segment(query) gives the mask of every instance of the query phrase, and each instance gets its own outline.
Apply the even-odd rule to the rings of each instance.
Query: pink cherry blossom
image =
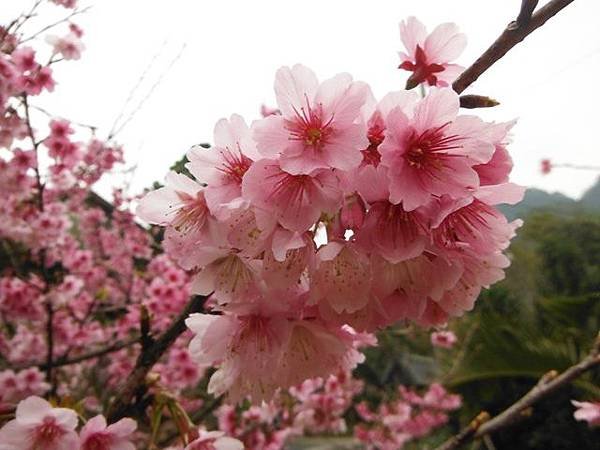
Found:
[[[260,108],[260,113],[263,118],[267,117],[271,115],[280,115],[281,111],[277,108],[270,107],[264,104],[262,104]]]
[[[600,402],[583,402],[572,400],[571,403],[577,408],[574,414],[574,418],[579,421],[583,421],[587,422],[590,427],[600,426]]]
[[[161,225],[172,224],[179,229],[198,229],[203,227],[209,213],[204,198],[202,186],[185,176],[171,171],[166,177],[166,186],[148,193],[138,205],[137,214],[148,222]]]
[[[316,170],[311,175],[301,174],[295,175],[285,172],[277,160],[262,159],[254,163],[245,175],[242,184],[242,196],[259,208],[275,217],[282,226],[292,231],[303,232],[318,220],[322,213],[334,213],[341,200],[341,192],[338,187],[339,181],[335,174],[326,170]]]
[[[199,431],[199,437],[188,444],[184,450],[243,450],[244,446],[240,440],[231,437],[225,436],[225,433],[221,431],[213,431],[209,432],[201,429]]]
[[[60,5],[66,8],[73,8],[76,6],[77,2],[77,0],[50,0],[54,3],[58,5]]]
[[[129,418],[124,418],[113,424],[107,426],[106,419],[101,414],[89,419],[82,429],[80,434],[81,444],[81,450],[135,450],[135,446],[130,440],[137,426],[134,420]]]
[[[73,32],[69,32],[66,36],[61,37],[50,35],[52,36],[47,36],[46,41],[53,46],[53,51],[55,54],[59,54],[66,60],[76,60],[80,58],[83,50],[85,50],[85,45],[81,42],[80,37],[82,37]]]
[[[408,90],[424,82],[431,86],[448,86],[459,74],[464,68],[450,63],[460,55],[466,46],[466,38],[464,34],[458,32],[458,28],[455,24],[447,23],[439,25],[428,35],[425,27],[416,17],[411,17],[400,23],[400,35],[407,53],[400,52],[401,63],[399,68],[413,72],[407,83]]]
[[[46,401],[40,397],[32,396],[18,403],[16,414],[16,418],[5,424],[0,430],[0,441],[7,449],[14,450],[79,450],[79,438],[75,430],[78,422],[77,415],[74,410],[63,408],[54,408]]]
[[[407,116],[401,108],[395,108],[388,116],[386,122],[387,129],[385,141],[380,145],[379,150],[382,154],[381,165],[387,168],[390,181],[390,201],[395,204],[402,203],[405,210],[410,211],[426,204],[434,198],[446,194],[453,198],[466,197],[479,186],[479,178],[472,165],[489,161],[494,151],[494,146],[483,136],[479,137],[473,130],[473,123],[457,118],[459,104],[458,95],[449,89],[438,89],[433,91],[416,106],[412,117]]]
[[[186,166],[196,179],[208,185],[204,191],[207,204],[212,214],[219,218],[224,219],[228,218],[232,210],[244,206],[241,194],[242,179],[254,161],[260,158],[257,152],[248,127],[242,117],[234,114],[229,120],[223,119],[219,121],[215,127],[215,148],[205,149],[199,146],[193,148],[187,156],[190,161]]]
[[[451,348],[456,344],[457,340],[456,335],[451,331],[437,331],[432,333],[431,334],[431,341],[432,345],[437,347],[444,348]]]
[[[552,164],[551,160],[547,159],[543,159],[541,162],[541,171],[543,175],[545,175],[549,174],[552,170],[553,167]]]
[[[320,84],[312,71],[304,66],[296,64],[293,68],[284,67],[278,70],[275,83],[277,102],[282,115],[271,115],[253,124],[254,135],[259,152],[266,158],[274,158],[280,156],[282,169],[293,175],[309,174],[315,170],[332,168],[347,170],[357,167],[362,159],[361,152],[368,144],[365,132],[365,126],[360,119],[360,110],[366,100],[367,88],[364,83],[354,82],[349,74],[340,74]]]

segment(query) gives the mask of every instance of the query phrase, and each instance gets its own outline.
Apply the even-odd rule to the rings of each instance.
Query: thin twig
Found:
[[[521,8],[518,16],[516,22],[517,26],[522,26],[527,25],[531,19],[533,13],[538,4],[539,0],[522,0]]]
[[[136,82],[136,83],[130,91],[119,113],[114,121],[112,126],[109,132],[109,136],[114,135],[116,129],[119,122],[122,118],[124,114],[127,107],[133,99],[134,96],[146,78],[149,72],[158,58],[161,54],[168,41],[165,39],[159,49],[154,55]]]
[[[36,10],[42,2],[44,0],[36,0],[31,10],[27,13],[22,13],[17,19],[12,22],[8,28],[9,31],[16,23],[16,28],[11,32],[15,35],[18,31],[27,20],[34,16]]]
[[[534,405],[548,397],[558,390],[567,385],[587,371],[600,366],[600,334],[599,334],[589,354],[578,363],[568,368],[561,374],[553,370],[545,374],[531,390],[508,408],[492,419],[481,421],[482,414],[490,416],[482,412],[468,427],[439,446],[436,450],[453,450],[472,440],[486,436],[505,429],[530,414]]]
[[[112,353],[139,343],[139,338],[137,337],[126,341],[116,343],[106,347],[78,355],[70,358],[66,357],[56,359],[52,365],[54,368],[66,366],[101,357],[108,354]],[[44,362],[36,362],[34,363],[29,363],[11,367],[15,371],[23,370],[32,367],[38,367],[42,370],[46,370],[48,364]]]
[[[67,16],[51,24],[44,27],[36,32],[30,36],[20,41],[21,45],[22,44],[31,40],[32,40],[41,34],[57,26],[70,20],[74,16],[86,13],[87,11],[91,9],[91,6],[88,6],[83,9],[76,9]]]
[[[479,76],[492,66],[496,62],[500,59],[512,48],[527,37],[532,32],[543,25],[548,20],[575,0],[552,0],[534,13],[529,21],[523,25],[515,26],[516,22],[512,22],[486,51],[470,66],[462,73],[452,85],[453,89],[460,94],[469,86],[477,80]]]
[[[70,123],[83,128],[87,128],[91,130],[92,133],[95,133],[98,128],[97,126],[83,123],[75,121],[68,119],[64,119],[66,120]],[[50,118],[53,118],[58,117],[45,109],[36,105],[29,105],[30,108],[38,111]]]
[[[43,200],[44,192],[44,185],[41,181],[41,177],[39,167],[38,148],[40,143],[35,139],[35,134],[31,123],[30,110],[28,100],[28,96],[24,94],[22,99],[25,112],[26,125],[28,134],[32,144],[35,157],[35,165],[34,169],[36,180],[36,184],[38,191],[38,207],[43,213],[44,209],[44,204]]]
[[[207,297],[203,296],[193,296],[180,315],[176,318],[165,332],[150,345],[141,352],[132,371],[127,378],[123,386],[119,391],[109,409],[107,416],[110,423],[114,422],[126,416],[140,411],[144,405],[144,397],[148,389],[145,382],[148,373],[154,365],[175,341],[186,329],[185,320],[191,313],[200,312],[203,307]]]
[[[54,310],[50,299],[47,299],[45,305],[47,317],[46,327],[47,347],[47,352],[46,363],[44,368],[46,372],[46,380],[51,386],[51,392],[53,395],[55,390],[56,384],[53,376],[54,360],[53,362],[54,346],[53,319],[54,315]]]
[[[109,141],[113,139],[118,134],[130,123],[135,116],[142,108],[152,95],[158,86],[160,85],[164,78],[170,71],[176,63],[181,57],[186,47],[186,44],[184,44],[178,53],[171,61],[164,71],[150,88],[144,97],[140,100],[136,106],[124,121],[115,129],[110,132],[107,140]]]

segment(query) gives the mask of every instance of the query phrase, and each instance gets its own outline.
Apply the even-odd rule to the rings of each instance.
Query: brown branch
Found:
[[[575,0],[552,0],[532,15],[530,19],[521,24],[516,21],[511,23],[488,49],[470,66],[462,73],[452,85],[453,89],[460,94],[469,86],[473,83],[488,69],[496,62],[500,59],[512,48],[527,37],[532,32],[546,23],[552,17]],[[522,23],[526,16],[522,8],[520,16]],[[528,4],[529,9],[533,2],[523,2]]]
[[[53,374],[54,363],[53,359],[54,351],[54,341],[53,324],[54,310],[50,299],[47,299],[45,305],[47,316],[46,328],[47,346],[47,350],[46,363],[44,369],[46,373],[46,380],[51,386],[51,394],[53,395],[56,390],[56,383]]]
[[[76,356],[70,358],[66,357],[56,359],[52,364],[54,368],[66,366],[82,362],[109,354],[131,346],[140,342],[138,336],[136,338],[122,342],[118,342],[112,345]],[[23,370],[32,367],[38,367],[42,370],[47,370],[47,362],[37,362],[35,363],[29,363],[11,367],[15,371]]]
[[[480,438],[505,429],[530,414],[533,406],[567,385],[584,373],[600,365],[600,334],[599,334],[589,354],[578,363],[568,368],[561,374],[553,370],[545,374],[530,391],[501,413],[491,419],[483,421],[476,419],[466,428],[440,446],[435,450],[453,450],[474,439]],[[482,412],[477,418],[483,417],[482,414],[488,414]]]
[[[439,447],[435,450],[453,450],[459,447],[472,439],[482,425],[489,420],[490,416],[487,412],[483,411],[462,430],[456,435],[452,437]]]
[[[148,388],[145,382],[149,371],[160,358],[175,341],[186,329],[185,320],[191,313],[200,312],[203,307],[207,297],[203,296],[194,296],[190,300],[186,307],[165,332],[150,345],[145,348],[139,355],[134,368],[125,381],[123,386],[119,391],[108,411],[108,421],[111,423],[116,421],[123,417],[137,413],[138,414],[142,413],[145,408],[147,399],[144,398]]]
[[[35,138],[35,134],[31,122],[30,110],[28,101],[28,97],[25,93],[22,98],[25,114],[26,124],[28,135],[30,139],[32,144],[35,157],[35,165],[34,169],[36,180],[36,184],[38,191],[38,207],[43,213],[44,209],[44,204],[43,200],[44,194],[44,185],[41,181],[41,177],[39,167],[38,148],[40,144]]]
[[[539,0],[522,0],[520,12],[516,20],[516,25],[520,27],[526,25],[531,19],[533,13],[538,4]]]

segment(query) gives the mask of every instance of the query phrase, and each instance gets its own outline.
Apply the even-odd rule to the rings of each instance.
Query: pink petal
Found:
[[[105,430],[107,426],[106,418],[102,415],[97,415],[92,418],[88,420],[86,424],[83,427],[80,433],[82,440],[84,440],[90,435],[94,433],[100,432]]]
[[[52,406],[45,400],[36,396],[31,396],[17,404],[16,415],[18,422],[25,425],[41,423],[45,417],[52,414]]]
[[[491,186],[481,186],[474,194],[474,196],[483,202],[491,205],[495,205],[503,203],[513,205],[522,201],[525,193],[525,187],[512,183],[505,183]]]
[[[403,21],[400,24],[400,37],[405,47],[412,56],[416,50],[416,46],[419,45],[422,47],[427,36],[427,32],[425,27],[419,20],[412,16]]]
[[[298,64],[291,68],[283,67],[276,72],[275,91],[278,105],[284,116],[291,117],[295,115],[295,111],[306,105],[308,101],[313,101],[318,87],[318,81],[314,73],[308,68],[302,65]]]
[[[457,116],[459,109],[459,96],[451,89],[444,89],[432,88],[428,95],[415,107],[414,116],[414,126],[417,131],[423,132],[429,129],[439,127],[453,121]]]
[[[424,45],[424,49],[430,63],[444,63],[452,61],[458,57],[462,53],[466,46],[467,42],[466,36],[460,32],[456,24],[452,23],[445,23],[437,26],[426,39]]]
[[[244,446],[242,442],[236,439],[229,437],[219,437],[213,444],[215,450],[244,450]]]
[[[352,82],[352,77],[348,74],[339,74],[334,77],[325,81],[320,85],[316,95],[315,104],[322,104],[324,115],[326,117],[334,116],[336,127],[345,127],[355,122],[360,115],[360,111],[366,101],[369,90],[369,88],[364,82]]]
[[[284,127],[284,118],[279,115],[272,115],[263,119],[257,120],[252,123],[253,136],[256,142],[258,152],[264,157],[269,158],[273,158],[279,155],[289,144],[289,133]]]
[[[122,418],[121,420],[108,426],[107,431],[121,438],[125,438],[129,436],[137,429],[137,425],[136,421],[130,418]]]

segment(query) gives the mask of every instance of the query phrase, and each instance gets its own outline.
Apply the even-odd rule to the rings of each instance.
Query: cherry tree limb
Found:
[[[516,20],[517,26],[523,26],[527,24],[531,19],[533,13],[538,4],[539,0],[522,0],[520,12]]]
[[[135,344],[139,343],[139,337],[136,338],[120,342],[95,350],[71,357],[58,358],[52,363],[52,367],[56,368],[75,364],[100,357],[120,350],[131,346]],[[13,370],[18,371],[33,367],[37,367],[43,370],[47,369],[47,362],[35,362],[33,363],[29,363],[13,366],[10,368]]]
[[[174,342],[186,330],[185,319],[192,313],[201,312],[207,297],[196,295],[191,298],[189,302],[180,314],[162,335],[146,345],[141,352],[132,371],[127,378],[109,408],[107,416],[110,424],[126,416],[142,412],[145,408],[147,399],[143,399],[147,392],[146,377],[151,369]]]
[[[542,7],[529,17],[531,13],[535,8],[537,1],[531,1],[523,0],[521,10],[519,16],[516,21],[511,22],[491,46],[470,66],[453,82],[452,87],[457,93],[461,93],[474,82],[488,69],[511,49],[538,28],[545,24],[548,20],[575,0],[552,0]]]
[[[587,371],[600,366],[600,335],[599,333],[589,354],[578,363],[568,368],[561,374],[554,370],[546,373],[530,391],[505,410],[490,420],[488,412],[483,412],[464,429],[441,445],[435,450],[454,450],[471,441],[505,429],[530,414],[533,406],[567,385]]]

